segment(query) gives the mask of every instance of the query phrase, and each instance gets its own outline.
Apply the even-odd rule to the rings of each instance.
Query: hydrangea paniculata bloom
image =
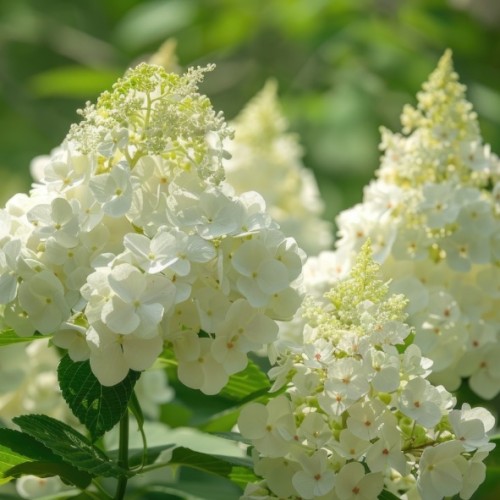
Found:
[[[265,200],[270,214],[280,225],[282,231],[295,239],[308,255],[315,255],[331,246],[332,242],[332,234],[330,224],[320,218],[324,208],[320,196],[317,184],[311,171],[305,168],[301,161],[302,152],[295,135],[287,131],[288,125],[280,108],[277,96],[277,84],[273,81],[268,81],[265,86],[247,105],[232,123],[235,133],[235,139],[226,145],[232,157],[225,166],[227,179],[238,193],[255,189]]]
[[[240,431],[253,445],[255,472],[264,479],[257,485],[249,485],[243,498],[317,499],[342,500],[361,498],[376,500],[384,488],[397,496],[437,500],[457,494],[467,500],[484,478],[484,458],[493,447],[486,434],[495,424],[492,415],[483,408],[472,409],[467,405],[455,410],[455,398],[442,386],[432,385],[427,378],[432,364],[412,341],[411,327],[404,323],[406,299],[401,295],[391,295],[379,275],[379,266],[372,261],[369,245],[364,244],[350,275],[339,281],[325,296],[325,302],[316,302],[310,297],[305,312],[307,322],[301,342],[281,346],[277,364],[271,369],[270,376],[275,380],[274,391],[284,387],[284,392],[265,404],[253,402],[242,408],[238,423]],[[478,467],[473,477],[468,473]]]
[[[37,159],[38,182],[28,195],[15,195],[0,212],[0,303],[4,303],[5,323],[20,335],[53,334],[53,343],[66,349],[74,361],[89,359],[92,370],[103,385],[119,384],[131,369],[141,371],[151,366],[166,346],[172,348],[178,363],[180,380],[187,385],[213,395],[224,386],[230,375],[246,367],[248,351],[258,350],[275,339],[278,329],[276,321],[292,317],[301,299],[292,284],[301,273],[302,253],[292,239],[286,238],[266,212],[263,198],[253,191],[236,195],[224,181],[223,158],[227,155],[222,146],[231,135],[222,115],[214,111],[208,98],[198,93],[198,84],[208,68],[189,69],[184,75],[169,74],[159,66],[143,64],[131,70],[97,101],[81,111],[84,120],[72,127],[66,141],[49,156]]]
[[[459,83],[448,50],[419,94],[417,107],[406,106],[402,115],[403,132],[394,134],[383,128],[381,149],[384,151],[377,179],[366,188],[362,203],[340,214],[338,218],[339,233],[338,250],[347,258],[356,253],[367,238],[372,239],[375,260],[381,263],[384,277],[392,279],[392,290],[406,294],[409,298],[408,321],[415,329],[415,342],[425,356],[433,360],[433,380],[444,383],[449,390],[458,389],[462,377],[468,377],[470,386],[480,396],[487,399],[494,397],[500,390],[500,366],[497,361],[500,350],[500,161],[482,141],[476,115],[465,98],[465,87]]]

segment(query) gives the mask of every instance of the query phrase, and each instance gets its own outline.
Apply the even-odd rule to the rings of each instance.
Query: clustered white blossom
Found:
[[[249,102],[232,123],[235,133],[235,139],[226,145],[231,157],[225,166],[227,180],[237,193],[242,193],[248,190],[255,190],[263,196],[270,214],[280,225],[281,229],[286,235],[294,237],[299,245],[309,255],[314,255],[332,246],[332,237],[331,224],[320,218],[324,208],[316,181],[312,172],[304,167],[301,160],[302,152],[296,136],[288,131],[288,124],[281,110],[277,96],[277,84],[273,81],[268,81],[264,88]]]
[[[339,235],[337,261],[345,258],[344,267],[349,267],[349,261],[368,237],[372,240],[375,260],[382,264],[383,277],[392,280],[391,290],[405,294],[409,298],[408,321],[416,330],[415,342],[425,356],[433,360],[433,380],[443,383],[450,391],[459,388],[462,378],[468,378],[471,389],[486,400],[500,392],[500,247],[500,161],[482,141],[476,115],[465,98],[465,87],[459,83],[448,50],[419,94],[417,107],[406,106],[402,114],[403,134],[393,133],[383,129],[381,148],[384,152],[377,179],[366,188],[363,202],[344,212],[338,217]]]
[[[372,261],[369,245],[365,243],[349,276],[339,281],[322,302],[309,301],[305,311],[307,322],[301,342],[282,344],[276,367],[271,368],[270,377],[275,380],[273,390],[284,388],[284,392],[265,404],[253,402],[242,408],[238,423],[241,434],[252,443],[256,474],[264,479],[247,487],[243,499],[261,498],[342,500],[377,499],[384,489],[399,497],[436,500],[457,494],[464,499],[470,498],[485,476],[484,459],[493,447],[486,433],[494,426],[494,417],[486,410],[465,405],[455,410],[455,399],[444,387],[431,384],[427,379],[432,363],[412,341],[411,327],[404,323],[406,299],[401,295],[390,295],[386,284],[379,279],[379,266]]]
[[[278,330],[276,321],[292,317],[301,299],[292,284],[301,273],[302,255],[294,240],[285,237],[265,211],[264,199],[253,191],[236,196],[223,180],[222,158],[226,155],[222,145],[231,135],[221,114],[215,113],[208,98],[198,93],[197,85],[207,69],[192,69],[183,75],[169,74],[158,66],[141,64],[123,77],[93,105],[89,104],[82,112],[83,122],[73,126],[65,142],[48,157],[40,158],[34,168],[40,179],[28,195],[15,195],[0,212],[0,302],[4,305],[5,323],[23,337],[36,333],[52,336],[53,344],[66,349],[74,361],[89,359],[92,370],[103,385],[111,386],[123,380],[131,369],[141,371],[151,366],[166,346],[172,348],[177,362],[179,379],[188,386],[213,395],[225,385],[230,375],[245,368],[248,352],[274,341]]]

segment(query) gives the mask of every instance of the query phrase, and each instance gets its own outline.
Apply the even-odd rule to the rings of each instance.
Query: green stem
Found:
[[[129,421],[128,408],[120,420],[119,435],[118,466],[128,471],[128,451],[129,429]],[[114,500],[124,500],[128,478],[127,473],[119,477]]]
[[[133,391],[129,403],[129,409],[136,419],[137,421],[139,432],[140,432],[143,444],[143,449],[142,462],[138,470],[141,471],[147,462],[147,456],[148,452],[147,441],[146,435],[144,431],[144,418],[140,404],[136,395],[135,391]]]

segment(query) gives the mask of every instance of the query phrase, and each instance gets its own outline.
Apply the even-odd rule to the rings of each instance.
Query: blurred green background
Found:
[[[217,70],[208,76],[202,88],[230,120],[271,76],[278,80],[283,105],[292,129],[300,134],[305,153],[304,162],[314,170],[327,203],[327,217],[332,219],[339,210],[361,200],[363,186],[371,178],[379,160],[379,125],[399,130],[399,117],[403,104],[415,102],[415,95],[447,46],[453,50],[456,68],[480,117],[484,141],[491,143],[494,151],[500,151],[500,1],[494,0],[82,0],[0,0],[0,203],[15,192],[29,189],[29,162],[36,155],[45,154],[62,141],[71,123],[78,120],[75,110],[107,88],[131,64],[153,53],[167,37],[176,37],[180,66],[216,62]]]

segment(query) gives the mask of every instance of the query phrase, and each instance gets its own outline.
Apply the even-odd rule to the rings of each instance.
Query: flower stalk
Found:
[[[118,462],[119,466],[126,471],[128,471],[128,454],[129,432],[129,420],[128,409],[121,418],[119,426],[119,439]],[[121,476],[119,477],[114,499],[117,500],[124,500],[127,485],[128,477],[126,472]]]

